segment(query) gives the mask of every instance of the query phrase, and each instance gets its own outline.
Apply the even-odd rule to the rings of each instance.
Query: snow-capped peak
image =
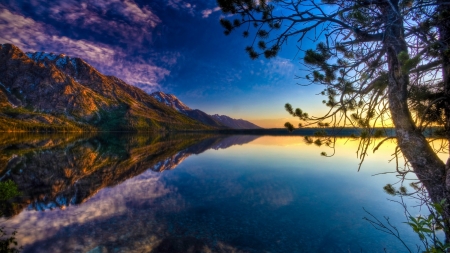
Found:
[[[49,61],[54,62],[58,68],[63,68],[67,66],[67,64],[71,64],[75,69],[77,68],[76,59],[77,58],[72,58],[64,54],[60,54],[58,55],[53,53],[41,52],[37,52],[33,53],[31,52],[27,52],[26,55],[31,59],[36,62],[44,62],[48,60]]]
[[[31,59],[36,62],[45,62],[49,61],[55,64],[58,68],[63,69],[67,67],[67,66],[72,67],[76,70],[81,66],[85,66],[91,68],[95,71],[98,72],[98,70],[82,59],[77,57],[71,57],[64,54],[59,54],[44,52],[27,52],[26,55]]]
[[[187,106],[176,97],[175,95],[171,94],[167,94],[163,92],[159,91],[151,94],[149,94],[160,102],[165,104],[181,112],[191,111],[192,109]]]

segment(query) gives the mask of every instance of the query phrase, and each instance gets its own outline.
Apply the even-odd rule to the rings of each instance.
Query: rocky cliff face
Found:
[[[192,109],[187,106],[182,102],[175,96],[171,94],[166,94],[160,91],[150,94],[161,103],[171,107],[193,119],[197,120],[207,125],[215,127],[227,128],[238,129],[259,129],[262,128],[252,123],[242,119],[234,119],[225,115],[220,116],[216,114],[214,115],[210,115],[200,110],[196,109]]]
[[[92,119],[99,110],[107,108],[110,103],[101,97],[91,89],[87,89],[70,77],[66,75],[53,64],[46,64],[42,62],[36,62],[31,59],[18,48],[12,45],[7,44],[0,46],[0,73],[2,86],[6,91],[6,96],[13,107],[24,107],[46,113],[51,112],[63,113],[71,116],[86,120]]]
[[[171,94],[167,94],[160,91],[159,92],[155,92],[151,94],[151,96],[158,100],[158,101],[167,105],[181,112],[184,112],[192,110],[192,109],[187,106],[176,97],[175,95]]]
[[[151,96],[138,88],[127,84],[118,78],[104,75],[81,59],[68,57],[62,54],[58,55],[47,53],[25,53],[15,46],[10,44],[1,44],[0,49],[0,105],[11,108],[20,108],[25,111],[17,114],[24,114],[24,113],[55,116],[80,124],[84,124],[108,130],[130,130],[143,129],[150,130],[171,128],[176,129],[206,129],[209,128],[178,112],[171,107],[160,103]],[[2,114],[0,117],[7,117],[12,115]]]

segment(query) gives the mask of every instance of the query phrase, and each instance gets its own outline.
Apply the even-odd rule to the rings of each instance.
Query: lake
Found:
[[[184,134],[159,136],[133,135],[19,135],[5,134],[0,136],[0,180],[14,180],[21,192],[3,211],[9,218],[2,218],[0,225],[11,231],[16,230],[18,243],[23,246],[23,252],[262,252],[409,252],[397,238],[375,229],[362,218],[370,216],[364,209],[382,220],[385,215],[399,231],[406,244],[416,251],[415,245],[421,242],[408,226],[402,223],[406,220],[403,207],[388,199],[399,199],[385,193],[382,186],[399,181],[394,174],[375,174],[395,171],[395,163],[388,163],[396,144],[387,142],[375,153],[370,152],[358,173],[357,139],[337,138],[335,156],[323,157],[320,152],[334,153],[329,147],[307,144],[301,136],[216,135]],[[420,210],[411,208],[412,214],[417,215]],[[415,201],[407,200],[413,206]]]

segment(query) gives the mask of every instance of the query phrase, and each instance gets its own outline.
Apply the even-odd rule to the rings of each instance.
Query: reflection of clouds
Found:
[[[156,199],[168,194],[171,190],[164,183],[159,180],[160,174],[148,171],[141,175],[126,181],[122,184],[116,187],[102,190],[92,198],[80,205],[67,207],[65,210],[56,209],[52,211],[41,212],[33,211],[24,211],[10,220],[3,222],[7,227],[16,228],[21,232],[17,236],[22,245],[27,245],[47,238],[55,234],[65,227],[73,225],[79,226],[97,220],[104,220],[111,217],[123,215],[127,213],[129,208],[127,205],[130,201],[135,205],[142,205],[150,203]],[[178,197],[176,203],[168,203],[164,205],[173,205],[182,202]]]
[[[19,230],[20,242],[32,243],[33,252],[103,252],[181,252],[164,250],[173,245],[184,248],[194,247],[200,252],[310,252],[314,249],[322,249],[328,252],[339,247],[353,252],[358,251],[360,246],[365,248],[382,243],[390,246],[392,241],[384,241],[379,234],[358,230],[365,225],[354,218],[361,210],[360,206],[378,208],[380,199],[385,200],[381,187],[385,182],[374,184],[375,179],[363,171],[356,173],[355,166],[348,175],[348,157],[339,152],[333,160],[323,159],[308,164],[315,157],[303,152],[312,148],[304,145],[302,149],[276,146],[268,149],[260,144],[270,140],[288,143],[301,142],[301,137],[284,137],[261,137],[254,141],[260,143],[244,151],[240,146],[218,151],[210,150],[201,156],[193,156],[175,170],[158,174],[148,171],[111,189],[105,189],[82,205],[52,212],[27,212],[17,216],[23,224]],[[349,142],[345,138],[337,140],[341,151]],[[307,164],[308,174],[301,172],[301,166]],[[372,164],[378,169],[381,164],[377,161]],[[383,196],[373,190],[375,184]],[[346,162],[335,161],[341,156]],[[295,169],[288,171],[285,167],[291,166]],[[388,207],[379,213],[391,211]],[[358,192],[358,197],[353,196],[351,192]],[[5,225],[10,226],[13,222],[9,221]],[[372,238],[368,245],[366,238]]]

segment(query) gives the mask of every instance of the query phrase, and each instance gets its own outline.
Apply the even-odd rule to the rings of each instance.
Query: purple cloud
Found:
[[[4,8],[0,4],[0,43],[13,43],[24,51],[42,51],[67,54],[72,57],[79,57],[83,59],[103,73],[116,76],[131,84],[138,86],[148,92],[152,92],[161,89],[159,84],[166,76],[170,74],[170,71],[162,67],[157,66],[152,62],[141,57],[128,57],[126,52],[120,47],[108,45],[103,43],[84,40],[78,40],[59,35],[52,26],[38,22],[34,20],[12,12]],[[177,54],[164,55],[166,61],[170,64],[176,63]],[[134,19],[145,20],[151,12],[141,12],[142,16]],[[136,12],[132,4],[130,9],[122,11],[124,14]],[[68,16],[69,19],[75,17],[78,13],[74,16]]]
[[[87,29],[98,34],[105,35],[115,36],[123,42],[130,42],[130,38],[134,38],[131,41],[139,43],[146,39],[151,41],[152,31],[161,22],[160,18],[150,10],[149,6],[139,6],[132,0],[100,0],[92,1],[82,0],[80,1],[76,0],[54,1],[50,2],[46,0],[33,0],[26,3],[27,7],[33,10],[34,13],[51,20]],[[20,10],[23,4],[12,0],[5,2],[10,8]]]

